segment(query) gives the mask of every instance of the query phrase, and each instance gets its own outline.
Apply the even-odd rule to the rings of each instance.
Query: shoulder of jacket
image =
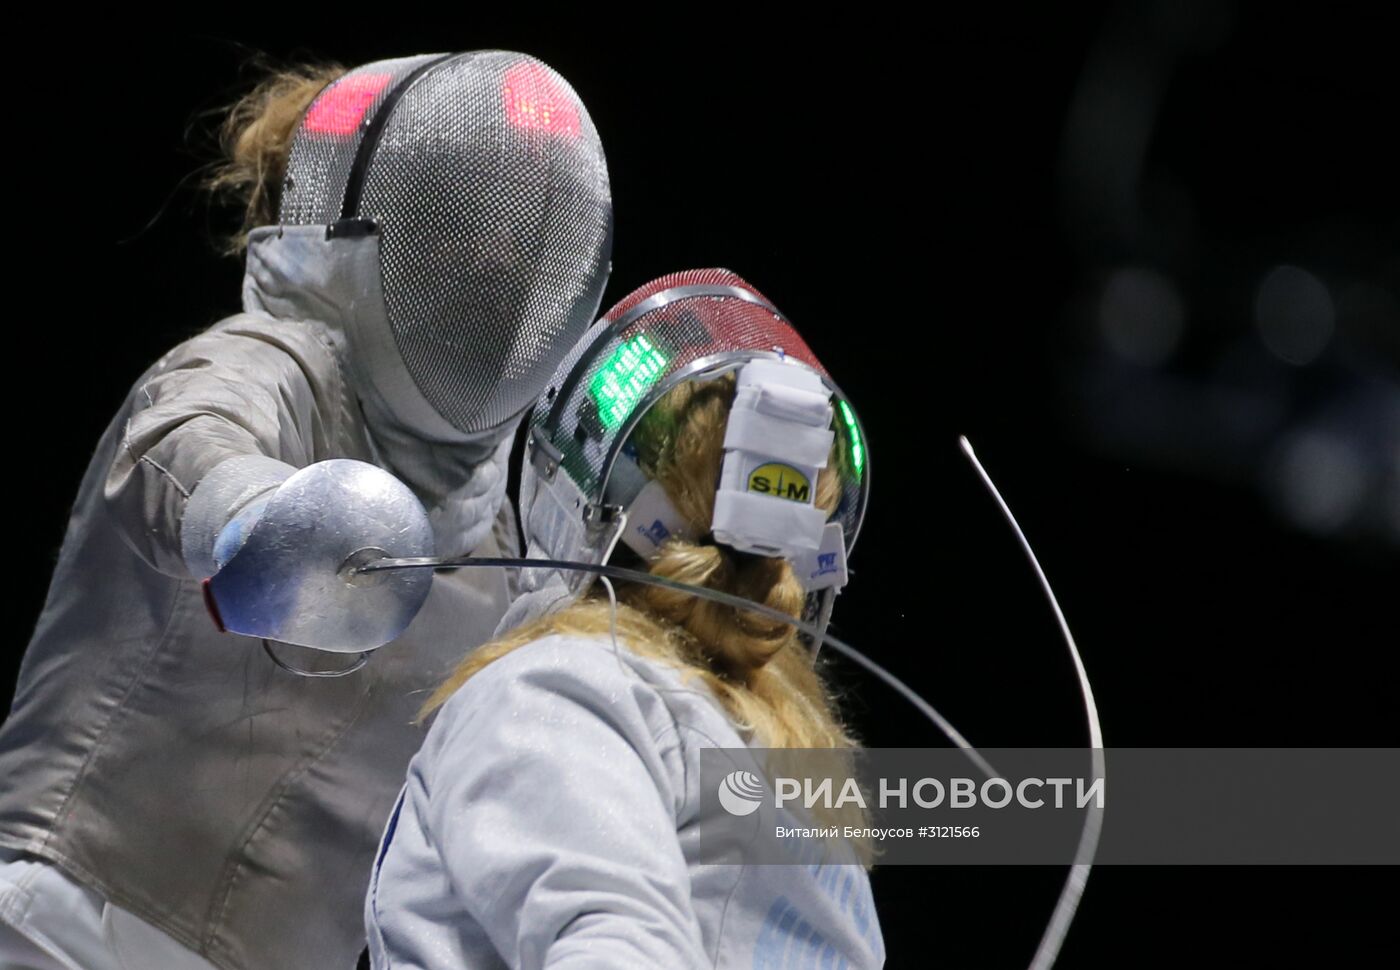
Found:
[[[684,670],[676,664],[638,654],[623,642],[616,642],[606,633],[594,634],[557,633],[543,636],[516,649],[495,663],[513,661],[507,669],[523,670],[534,668],[557,669],[565,665],[591,680],[602,682],[633,683],[651,691],[668,691],[688,686]],[[702,694],[709,694],[706,689],[697,685],[695,685]]]
[[[143,375],[137,385],[169,371],[207,362],[225,361],[244,366],[255,360],[259,366],[279,367],[288,374],[300,373],[316,387],[344,391],[347,387],[343,337],[325,324],[314,321],[286,321],[246,311],[223,318],[171,348]],[[264,372],[269,375],[277,373],[275,369]]]
[[[260,313],[240,312],[217,321],[199,336],[220,334],[257,339],[291,352],[328,354],[338,362],[345,352],[343,334],[324,323],[313,320],[281,320]]]
[[[625,690],[647,719],[658,742],[665,742],[667,738],[687,744],[694,740],[705,746],[734,727],[708,686],[676,665],[640,655],[606,635],[553,634],[521,647],[512,654],[520,654],[517,670],[561,670],[566,678],[576,681],[579,689],[619,695]],[[501,673],[509,675],[509,667]]]
[[[677,720],[691,720],[697,704],[722,717],[707,688],[697,683],[688,683],[676,667],[635,654],[624,645],[615,645],[607,635],[551,634],[518,647],[476,673],[444,707],[441,715],[450,719],[487,708],[509,706],[525,692],[558,696],[560,700],[600,710],[606,705],[610,717],[625,717],[628,710],[643,718],[658,737],[675,730]]]
[[[577,634],[549,634],[515,648],[477,673],[467,685],[478,684],[477,690],[492,689],[504,681],[541,674],[552,675],[560,681],[575,681],[601,687],[618,687],[631,684],[645,687],[651,678],[646,676],[649,666],[661,666],[644,660],[622,646],[615,646],[609,637]]]

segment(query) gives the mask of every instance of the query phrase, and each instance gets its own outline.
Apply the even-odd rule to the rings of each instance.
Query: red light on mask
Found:
[[[543,65],[535,62],[523,62],[507,70],[503,83],[503,99],[507,119],[516,127],[577,136],[581,130],[578,108],[571,92]]]
[[[385,73],[368,73],[348,76],[336,83],[312,104],[306,115],[304,123],[305,130],[321,134],[350,135],[356,131],[375,99],[392,80],[392,75]]]

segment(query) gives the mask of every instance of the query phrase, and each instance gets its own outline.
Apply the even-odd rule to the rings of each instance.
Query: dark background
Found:
[[[15,392],[12,598],[18,621],[0,681],[11,685],[89,451],[135,377],[167,347],[235,309],[241,266],[213,252],[230,219],[190,187],[211,150],[211,112],[247,88],[249,52],[354,63],[426,50],[506,47],[538,54],[571,80],[589,107],[608,151],[618,225],[609,303],[665,271],[722,264],[749,278],[795,321],[861,411],[872,449],[873,499],[836,630],[908,680],[980,746],[1073,745],[1086,739],[1072,669],[1031,573],[955,445],[967,433],[1034,541],[1084,652],[1110,746],[1394,746],[1400,582],[1400,256],[1394,43],[1385,24],[1324,9],[1148,3],[901,21],[877,12],[764,23],[714,8],[633,29],[592,17],[467,15],[415,29],[328,17],[317,29],[88,37],[11,101],[21,174],[7,192],[17,242],[10,330]],[[1109,966],[1389,963],[1395,891],[1389,869],[1097,869],[1060,965]],[[1057,895],[1063,869],[882,869],[873,876],[892,966],[1016,967],[1027,963]],[[939,744],[932,730],[884,688],[837,664],[856,727],[871,746]]]

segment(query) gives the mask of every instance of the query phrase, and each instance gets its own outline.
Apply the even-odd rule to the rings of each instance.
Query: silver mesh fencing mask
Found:
[[[403,365],[393,369],[402,388],[378,388],[401,418],[423,411],[423,401],[454,430],[470,435],[499,428],[533,402],[564,355],[585,331],[597,310],[609,268],[612,217],[608,175],[599,137],[583,105],[567,82],[547,65],[518,52],[484,51],[378,61],[352,70],[322,91],[306,111],[294,136],[281,201],[282,225],[326,225],[328,237],[377,237],[383,326],[390,334],[351,339],[351,358],[395,350]],[[360,361],[363,368],[384,373],[382,365]],[[404,407],[394,398],[417,398]]]

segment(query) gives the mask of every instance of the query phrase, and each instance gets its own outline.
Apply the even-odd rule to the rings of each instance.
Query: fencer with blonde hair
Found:
[[[699,753],[706,748],[855,748],[808,642],[787,622],[673,588],[601,579],[545,560],[630,566],[654,577],[735,596],[819,626],[828,618],[868,497],[868,454],[855,412],[789,322],[753,286],[726,270],[701,270],[664,277],[639,289],[610,310],[562,364],[531,417],[518,505],[534,567],[523,570],[518,596],[497,638],[468,654],[423,706],[434,719],[385,834],[364,908],[372,967],[538,966],[582,964],[620,968],[727,966],[881,966],[885,950],[863,865],[743,866],[697,836],[714,821],[699,793]]]

